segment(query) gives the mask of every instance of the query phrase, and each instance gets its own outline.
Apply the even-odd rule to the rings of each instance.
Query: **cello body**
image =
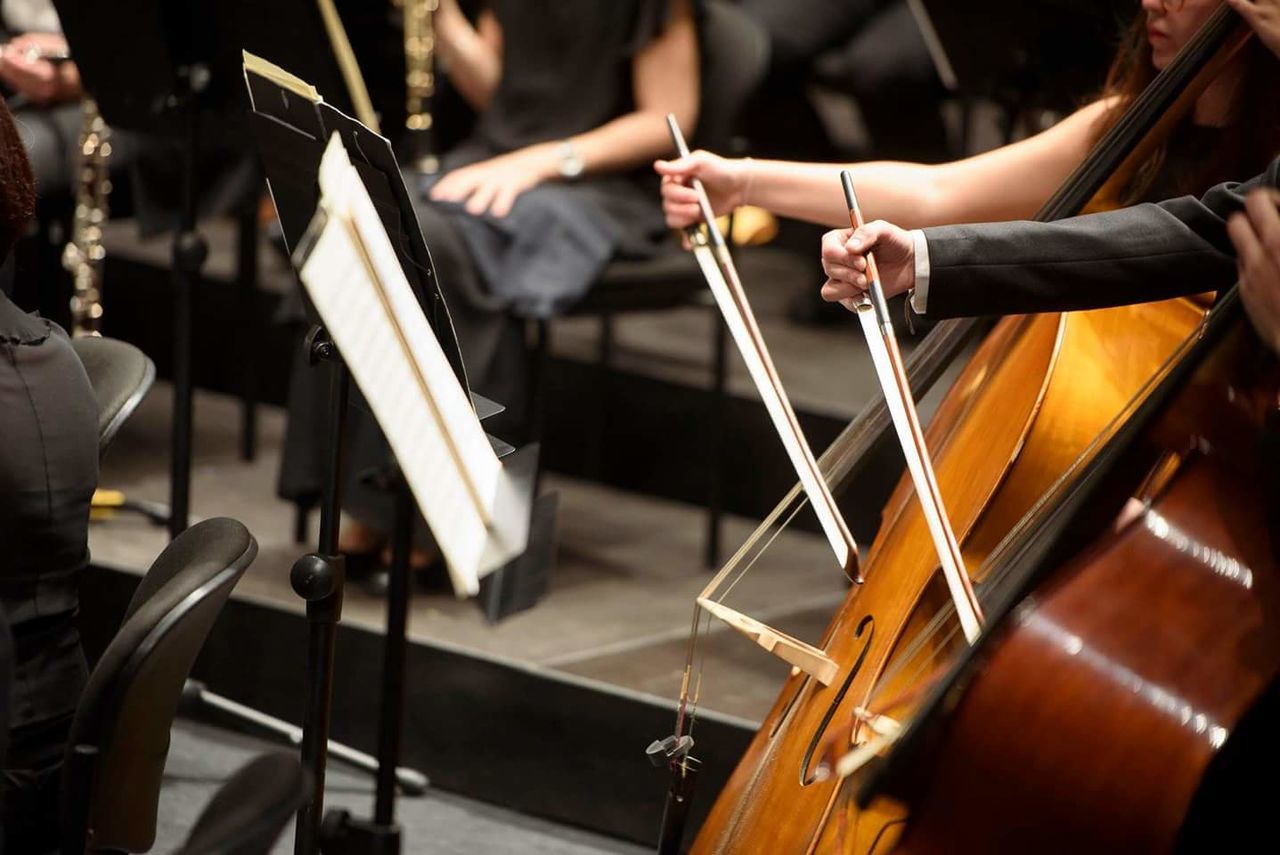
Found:
[[[802,673],[794,672],[717,800],[694,842],[693,853],[877,853],[892,850],[907,823],[906,806],[886,797],[860,807],[844,797],[850,788],[822,777],[819,759],[837,738],[845,750],[876,738],[864,711],[904,721],[914,712],[921,687],[968,648],[951,608],[926,525],[908,479],[903,478],[884,509],[881,527],[862,565],[862,582],[854,586],[824,633],[820,645],[839,670],[827,687]],[[991,580],[983,578],[989,557],[1070,470],[1099,452],[1099,436],[1153,388],[1152,380],[1204,319],[1204,307],[1190,299],[1096,311],[1004,318],[987,335],[940,404],[925,434],[943,502],[980,599]],[[1106,198],[1145,157],[1145,147],[1166,133],[1249,35],[1225,5],[1134,103],[1038,215],[1047,221],[1078,213],[1092,200]],[[956,354],[958,337],[938,353],[924,347],[934,358]],[[887,423],[882,406],[866,423]],[[946,852],[945,833],[932,839]],[[845,433],[858,437],[858,422]]]
[[[864,811],[837,810],[838,782],[817,780],[817,759],[824,742],[874,696],[904,692],[965,646],[954,619],[937,617],[948,601],[926,526],[908,481],[903,480],[886,507],[882,527],[863,564],[864,582],[854,587],[824,634],[822,647],[841,669],[828,687],[799,673],[791,676],[698,834],[692,852],[873,852],[889,844],[905,816],[898,809],[877,804]],[[926,434],[941,492],[969,569],[981,567],[986,556],[1144,386],[1155,371],[1198,325],[1204,313],[1190,301],[1179,300],[1091,312],[1014,317],[1001,320],[980,346],[942,402]],[[854,743],[869,738],[857,725],[851,731]]]
[[[1274,724],[1280,709],[1280,569],[1275,548],[1275,486],[1280,469],[1274,423],[1265,416],[1278,402],[1275,363],[1239,318],[1137,438],[1107,463],[1103,484],[1083,506],[1099,519],[1075,525],[1060,547],[1066,560],[1053,560],[954,681],[912,772],[910,815],[898,851],[911,853],[1152,852],[1219,850],[1246,842],[1258,852],[1260,830],[1272,833],[1274,784],[1267,786],[1280,755]],[[1114,509],[1127,500],[1131,511],[1109,526],[1099,509]]]

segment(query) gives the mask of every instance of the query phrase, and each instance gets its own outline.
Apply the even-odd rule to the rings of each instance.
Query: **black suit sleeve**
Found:
[[[1227,217],[1242,206],[1245,194],[1259,186],[1277,186],[1280,157],[1263,174],[1244,184],[1227,183],[1216,186],[1199,199],[1191,196],[1049,223],[1022,222],[943,227],[923,230],[928,244],[930,274],[926,307],[928,320],[975,315],[996,315],[1089,309],[1150,301],[1231,287],[1236,275],[1235,252],[1226,230]]]

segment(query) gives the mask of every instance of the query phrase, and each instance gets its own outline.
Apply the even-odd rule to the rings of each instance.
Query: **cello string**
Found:
[[[697,715],[702,680],[705,672],[706,648],[712,635],[710,631],[710,615],[700,607],[695,606],[695,615],[686,662],[686,673],[691,681],[685,687],[677,720],[677,736],[681,735],[681,727],[688,709],[688,724],[686,732],[691,735]],[[807,503],[807,498],[802,496],[794,509],[775,529],[767,540],[757,546],[755,551],[741,569],[737,570],[732,582],[719,592],[717,602],[722,602],[761,558]],[[692,703],[688,698],[690,690],[694,693]],[[698,667],[693,667],[695,657]]]
[[[1081,469],[1088,464],[1150,394],[1173,365],[1180,361],[1187,348],[1199,338],[1203,327],[1202,323],[1147,381],[1114,418],[1107,424],[988,554],[980,569],[987,569],[987,576],[981,579],[983,599],[991,600],[1009,580],[1013,567],[1004,557],[1025,539],[1027,532],[1036,528],[1070,486]],[[954,613],[954,605],[948,602],[942,605],[926,627],[878,679],[869,696],[875,696],[878,687],[900,676],[924,644],[937,641],[947,645],[955,637],[957,626],[952,621],[950,630],[941,636],[942,630]],[[912,678],[920,675],[918,667]]]
[[[692,692],[692,700],[686,733],[692,737],[693,729],[697,719],[701,704],[702,681],[705,673],[707,649],[712,642],[712,634],[710,630],[711,616],[699,608],[699,617],[702,624],[702,630],[698,648],[698,662],[690,691]]]
[[[736,571],[734,578],[727,586],[723,586],[717,602],[722,602],[745,576],[758,562],[799,513],[808,503],[807,498],[801,500],[786,518],[778,525],[764,542],[760,544],[750,559],[740,570]]]
[[[1173,365],[1179,363],[1187,350],[1200,336],[1207,317],[1147,380],[1119,412],[1089,443],[987,555],[979,569],[988,571],[985,577],[980,576],[983,599],[992,600],[1008,580],[1013,568],[1005,558],[1043,519],[1074,481],[1080,470],[1090,462],[1118,430],[1150,395]],[[939,639],[939,633],[952,613],[951,603],[944,603],[927,626],[904,652],[914,656],[923,644]],[[890,677],[897,677],[905,666],[903,658],[895,657],[896,666],[890,666],[876,684],[881,685]],[[954,636],[954,625],[951,631],[939,640],[944,644],[949,643]]]

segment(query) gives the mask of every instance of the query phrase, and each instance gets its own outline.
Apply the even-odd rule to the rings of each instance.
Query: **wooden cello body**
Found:
[[[1202,311],[1186,300],[1094,312],[1020,317],[1003,320],[982,344],[935,415],[927,435],[941,489],[968,566],[974,568],[1136,393],[1201,320]],[[836,835],[843,837],[845,852],[869,852],[900,816],[873,810],[852,818],[842,829],[829,820],[839,789],[838,782],[814,780],[819,750],[829,736],[875,694],[894,695],[930,673],[965,645],[957,631],[930,631],[947,599],[925,523],[909,486],[903,483],[890,500],[882,528],[863,564],[866,581],[855,589],[829,625],[822,647],[842,667],[835,681],[826,687],[800,673],[791,677],[700,832],[693,852],[832,852]],[[1081,377],[1096,376],[1102,365],[1110,366],[1102,383],[1081,383]]]
[[[1252,852],[1270,848],[1260,833],[1273,834],[1274,769],[1280,755],[1275,723],[1280,711],[1280,574],[1275,537],[1276,485],[1280,480],[1276,410],[1277,367],[1238,314],[1220,309],[1224,332],[1199,347],[1184,370],[1153,395],[1140,422],[1099,455],[1071,507],[1058,511],[1053,533],[1031,529],[1023,538],[1049,538],[1042,555],[1005,570],[1014,607],[939,691],[931,715],[881,773],[900,797],[909,793],[910,814],[898,851],[913,853],[1118,852],[1219,851],[1245,843]]]
[[[887,710],[875,701],[886,698],[906,698],[967,646],[953,617],[926,525],[908,481],[904,479],[885,507],[881,528],[862,565],[863,582],[855,586],[826,629],[819,646],[840,668],[828,686],[794,671],[697,835],[692,852],[863,853],[888,851],[903,827],[907,815],[892,801],[880,800],[861,810],[841,800],[842,783],[820,778],[817,762],[823,745],[837,732],[847,732],[852,746],[875,736],[860,720],[859,711],[868,708],[896,718],[911,713],[911,701]],[[942,497],[970,572],[978,571],[996,547],[1131,402],[1149,388],[1149,380],[1203,320],[1203,309],[1191,300],[1180,300],[1100,311],[1006,318],[986,337],[940,405],[926,433]],[[1087,193],[1072,205],[1050,205],[1054,217],[1079,211],[1111,174],[1097,172],[1102,156],[1085,164],[1073,180],[1075,196],[1092,181]],[[1116,133],[1101,143],[1115,168],[1145,137],[1145,132],[1123,142]],[[1202,69],[1231,31],[1220,14],[1211,23],[1223,29],[1215,44],[1198,46],[1205,54],[1196,69]],[[982,573],[974,573],[981,596]]]

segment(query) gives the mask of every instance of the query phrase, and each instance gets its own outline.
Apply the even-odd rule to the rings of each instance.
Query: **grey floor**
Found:
[[[649,850],[583,831],[562,826],[430,789],[425,796],[399,799],[396,818],[402,828],[404,852],[437,855],[527,855],[595,855],[599,853],[638,854]],[[218,786],[252,758],[265,751],[282,750],[272,744],[182,720],[174,727],[160,803],[156,845],[151,850],[159,854],[176,851]],[[343,807],[358,817],[367,817],[371,811],[373,787],[370,779],[334,763],[327,777],[327,807]],[[292,853],[293,831],[291,823],[284,831],[273,852]]]

